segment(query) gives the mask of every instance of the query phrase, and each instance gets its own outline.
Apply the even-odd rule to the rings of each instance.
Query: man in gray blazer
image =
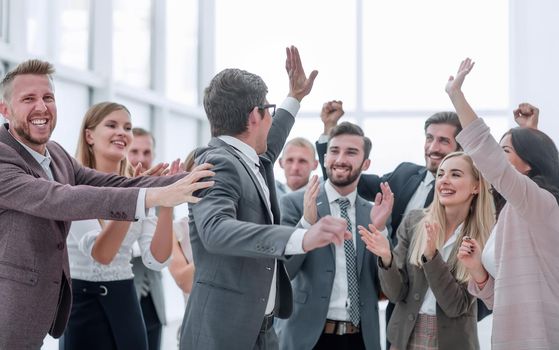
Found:
[[[0,112],[9,122],[0,127],[0,249],[0,349],[39,349],[48,331],[55,338],[62,335],[68,319],[72,298],[66,241],[71,221],[89,219],[124,220],[132,221],[146,216],[146,209],[157,205],[174,206],[183,202],[196,200],[192,195],[192,191],[210,186],[211,182],[195,183],[198,179],[213,174],[207,170],[170,177],[149,177],[127,178],[98,172],[81,166],[57,143],[49,140],[56,123],[57,117],[52,76],[54,69],[50,63],[37,60],[30,60],[20,64],[6,75],[0,83],[1,100]],[[146,189],[152,186],[167,186]]]
[[[345,218],[354,238],[341,245],[331,244],[303,255],[292,256],[286,263],[288,274],[292,278],[294,304],[293,315],[279,325],[280,348],[286,350],[335,349],[339,350],[380,349],[378,306],[379,286],[376,257],[367,251],[357,232],[357,225],[367,227],[371,223],[381,230],[386,230],[386,221],[391,213],[393,198],[388,186],[382,185],[382,195],[377,196],[374,207],[357,194],[357,184],[362,172],[369,167],[371,143],[358,125],[344,122],[331,130],[325,161],[328,180],[320,186],[316,177],[312,179],[305,193],[300,191],[289,194],[281,199],[282,224],[301,227],[306,227],[322,217],[329,215]]]
[[[340,242],[347,236],[344,220],[325,217],[307,231],[279,225],[280,215],[274,186],[273,165],[281,150],[292,126],[301,100],[309,93],[318,72],[314,71],[306,78],[297,49],[291,46],[287,51],[286,67],[289,77],[290,92],[287,98],[274,114],[275,105],[269,104],[266,97],[267,87],[259,76],[239,69],[227,69],[217,74],[205,90],[204,104],[213,137],[207,147],[197,150],[197,162],[212,161],[215,184],[211,190],[200,191],[205,199],[190,207],[190,236],[196,269],[193,286],[183,321],[180,349],[222,350],[277,349],[277,338],[272,326],[275,317],[289,317],[292,307],[292,294],[291,287],[283,262],[287,255],[301,253],[326,245],[333,241]]]

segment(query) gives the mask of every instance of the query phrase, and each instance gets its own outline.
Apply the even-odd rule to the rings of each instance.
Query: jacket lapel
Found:
[[[356,224],[363,226],[368,229],[368,225],[370,222],[370,210],[368,206],[366,201],[359,196],[357,196],[355,205],[356,211]],[[360,236],[356,225],[356,229],[356,249],[357,269],[357,273],[359,277],[362,270],[365,252],[365,245]]]
[[[41,166],[29,152],[17,141],[9,134],[8,127],[9,124],[6,123],[0,130],[0,137],[3,142],[13,148],[24,160],[26,164],[33,173],[39,177],[49,180],[47,175]]]
[[[331,214],[328,197],[327,198],[326,192],[324,187],[324,183],[320,185],[320,192],[317,198],[317,203],[318,217],[319,219]],[[335,259],[335,249],[334,244],[329,244],[333,259]]]
[[[211,146],[223,148],[239,161],[240,163],[245,169],[248,175],[254,184],[256,188],[262,203],[262,204],[268,213],[268,207],[266,197],[256,176],[247,163],[243,160],[234,147],[221,140],[218,138],[211,138],[209,145]],[[273,224],[271,217],[267,214],[267,224]]]

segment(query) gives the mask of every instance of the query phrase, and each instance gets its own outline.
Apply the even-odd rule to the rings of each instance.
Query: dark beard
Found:
[[[332,175],[330,168],[327,168],[326,170],[328,177],[328,178],[333,185],[340,187],[344,187],[349,185],[353,183],[360,176],[361,172],[360,170],[355,170],[355,172],[352,168],[349,175],[344,179],[342,179],[338,180],[333,178]]]

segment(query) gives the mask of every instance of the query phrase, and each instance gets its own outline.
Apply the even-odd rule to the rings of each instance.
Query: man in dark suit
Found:
[[[269,104],[266,98],[267,87],[259,76],[239,69],[227,69],[217,74],[205,90],[204,105],[213,136],[208,146],[197,151],[197,162],[212,161],[215,184],[210,191],[201,191],[204,199],[190,208],[190,237],[196,269],[192,290],[183,321],[180,348],[214,350],[277,349],[277,337],[272,326],[276,316],[285,318],[291,314],[292,304],[291,286],[283,262],[287,255],[303,253],[328,244],[333,241],[340,242],[348,235],[343,220],[330,217],[323,218],[307,231],[279,225],[280,215],[274,186],[273,165],[281,150],[292,126],[301,100],[309,93],[318,72],[313,71],[307,80],[296,47],[287,48],[286,68],[289,75],[290,94],[274,114],[275,105]]]
[[[363,174],[358,185],[358,193],[367,200],[372,201],[380,190],[379,183],[388,182],[395,198],[391,219],[390,240],[394,247],[397,243],[397,230],[404,216],[411,210],[426,207],[431,204],[433,197],[435,174],[442,159],[448,154],[462,149],[454,137],[463,129],[455,112],[438,112],[429,117],[425,122],[424,127],[425,137],[424,150],[425,166],[404,162],[397,166],[395,170],[382,176],[371,174]],[[321,119],[324,125],[324,133],[316,144],[317,151],[325,179],[327,176],[323,164],[324,155],[326,151],[326,143],[329,130],[335,126],[344,113],[342,101],[331,101],[324,104],[321,113]],[[479,321],[490,313],[480,301],[478,316]],[[395,304],[389,303],[386,312],[387,324]]]
[[[145,325],[147,330],[148,348],[151,350],[160,350],[162,327],[166,322],[165,303],[161,272],[146,267],[143,262],[137,241],[133,246],[132,268],[134,276],[134,283],[140,304]],[[127,158],[131,166],[135,168],[138,167],[142,173],[148,171],[152,166],[154,155],[155,140],[152,134],[148,131],[142,128],[134,127],[132,131],[134,138],[130,146]]]
[[[66,240],[71,221],[89,219],[133,221],[146,216],[146,209],[157,205],[174,206],[183,202],[197,200],[192,195],[192,191],[210,186],[211,182],[195,183],[198,179],[213,174],[207,170],[170,177],[149,177],[127,178],[98,172],[81,166],[58,144],[49,140],[57,120],[56,106],[52,76],[54,69],[49,62],[30,60],[20,64],[7,74],[0,83],[1,98],[0,113],[9,121],[0,128],[0,235],[0,349],[40,349],[47,332],[56,338],[62,335],[67,322],[71,305],[71,288]],[[144,189],[153,186],[167,186]]]
[[[334,349],[339,350],[380,349],[378,310],[379,283],[377,272],[377,257],[367,251],[357,232],[357,225],[367,227],[372,223],[381,230],[385,230],[386,221],[391,213],[393,198],[388,187],[384,186],[383,196],[378,198],[375,207],[357,194],[357,184],[362,172],[369,167],[371,142],[357,125],[345,122],[331,129],[325,163],[328,180],[320,186],[316,177],[312,179],[306,192],[299,191],[288,194],[281,200],[282,224],[305,227],[328,214],[348,220],[348,229],[352,232],[353,240],[344,241],[344,245],[330,245],[305,254],[291,257],[286,265],[294,289],[294,308],[292,316],[280,324],[280,348],[287,350]]]

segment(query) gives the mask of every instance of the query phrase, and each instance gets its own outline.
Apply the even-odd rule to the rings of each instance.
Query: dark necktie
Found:
[[[348,292],[350,301],[349,312],[351,322],[356,326],[358,326],[360,322],[359,299],[359,288],[357,274],[356,254],[353,240],[344,240],[344,249],[346,260],[346,266],[348,285]],[[347,221],[347,228],[349,232],[352,232],[352,225],[347,212],[350,205],[349,199],[343,197],[336,200],[340,207],[340,216]]]
[[[424,208],[428,207],[432,202],[433,201],[435,185],[435,180],[433,180],[430,182],[431,188],[426,199],[424,206]]]

